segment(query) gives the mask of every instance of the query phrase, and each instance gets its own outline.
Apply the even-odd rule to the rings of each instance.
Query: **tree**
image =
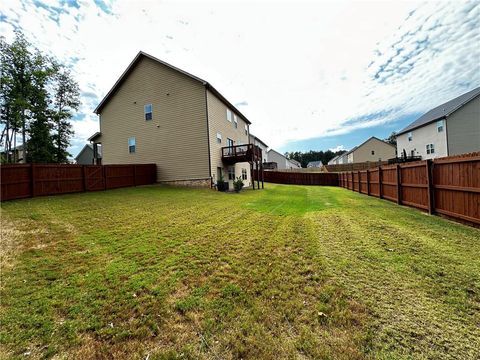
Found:
[[[55,149],[51,132],[52,124],[50,120],[52,113],[48,106],[51,102],[47,88],[48,83],[51,77],[55,72],[55,68],[51,66],[49,59],[43,56],[40,52],[36,52],[33,62],[32,83],[32,90],[29,98],[29,102],[31,113],[33,119],[28,129],[30,137],[26,145],[27,151],[27,161],[34,163],[44,163],[55,162]]]
[[[397,141],[396,139],[397,133],[394,131],[393,131],[388,138],[384,139],[384,141],[390,144],[395,146],[397,145]]]
[[[295,152],[285,153],[285,157],[299,161],[302,165],[302,167],[307,167],[308,162],[317,161],[322,161],[323,164],[327,164],[331,159],[338,155],[345,153],[346,151],[344,150],[333,152],[331,150],[323,151],[317,151],[311,150],[305,153],[301,152]]]
[[[54,130],[55,132],[53,136],[55,147],[55,162],[62,163],[67,162],[70,155],[67,151],[73,132],[72,127],[69,120],[72,116],[72,110],[78,110],[80,103],[80,93],[78,84],[73,80],[70,71],[61,66],[56,72],[54,79],[55,83],[54,87],[53,114],[52,118]]]

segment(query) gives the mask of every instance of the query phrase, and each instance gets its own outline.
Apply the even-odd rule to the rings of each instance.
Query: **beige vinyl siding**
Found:
[[[101,111],[100,122],[101,138],[103,153],[102,164],[156,163],[157,167],[157,181],[163,181],[197,179],[204,179],[210,177],[208,158],[208,146],[205,91],[202,84],[149,58],[142,58]],[[153,104],[153,120],[146,121],[144,115],[145,104]],[[136,138],[136,150],[134,154],[129,153],[128,140],[131,136]]]
[[[225,181],[228,181],[228,167],[223,164],[222,157],[221,148],[227,146],[227,138],[234,140],[234,145],[239,145],[240,140],[244,144],[249,144],[249,135],[245,133],[245,121],[237,114],[238,127],[235,128],[232,115],[232,122],[227,120],[227,106],[210,91],[206,90],[207,95],[210,143],[211,171],[215,183],[218,177],[217,170],[218,167],[222,168]],[[251,185],[250,163],[246,162],[235,164],[235,176],[238,177],[242,175],[242,168],[247,170],[247,180],[244,182],[247,187]],[[217,143],[217,133],[221,134],[222,138],[222,144]],[[230,189],[232,189],[232,181],[230,181]],[[230,109],[235,115],[235,110],[231,108]]]
[[[446,129],[448,144],[448,155],[455,155],[472,152],[480,151],[480,96],[477,96],[475,99],[468,103],[448,117],[446,123]]]
[[[375,138],[372,138],[357,148],[352,153],[348,155],[348,163],[354,162],[354,163],[371,161],[370,162],[380,161],[378,160],[385,161],[395,157],[395,147]],[[370,153],[373,149],[374,154]]]

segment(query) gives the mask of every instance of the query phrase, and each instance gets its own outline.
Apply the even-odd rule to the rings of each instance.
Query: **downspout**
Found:
[[[207,88],[205,85],[205,103],[206,117],[207,133],[207,137],[208,157],[208,163],[209,171],[208,171],[210,179],[211,184],[210,185],[211,189],[213,186],[212,172],[211,165],[211,156],[210,135],[209,122],[208,105]]]

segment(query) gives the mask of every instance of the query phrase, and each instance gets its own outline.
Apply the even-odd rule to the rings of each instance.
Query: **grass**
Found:
[[[265,190],[226,194],[210,191],[155,186],[14,201],[2,204],[2,273],[0,319],[0,358],[47,358],[100,359],[104,358],[167,359],[478,359],[480,352],[480,231],[408,208],[362,195],[340,188],[274,185],[268,183]]]

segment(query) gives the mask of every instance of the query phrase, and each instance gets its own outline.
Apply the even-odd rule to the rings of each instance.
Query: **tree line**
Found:
[[[336,156],[344,153],[347,151],[343,150],[334,152],[330,150],[324,151],[317,151],[311,150],[307,152],[302,152],[298,151],[294,152],[288,152],[284,155],[289,159],[293,159],[300,162],[303,168],[306,168],[308,163],[314,161],[321,161],[325,166],[332,159]]]
[[[0,41],[0,125],[2,129],[0,143],[2,150],[2,163],[28,162],[33,163],[66,163],[70,155],[67,150],[73,135],[72,126],[70,120],[80,105],[80,93],[78,84],[74,79],[70,70],[55,58],[47,55],[32,46],[21,32],[17,31],[14,39],[10,44],[1,36]]]

